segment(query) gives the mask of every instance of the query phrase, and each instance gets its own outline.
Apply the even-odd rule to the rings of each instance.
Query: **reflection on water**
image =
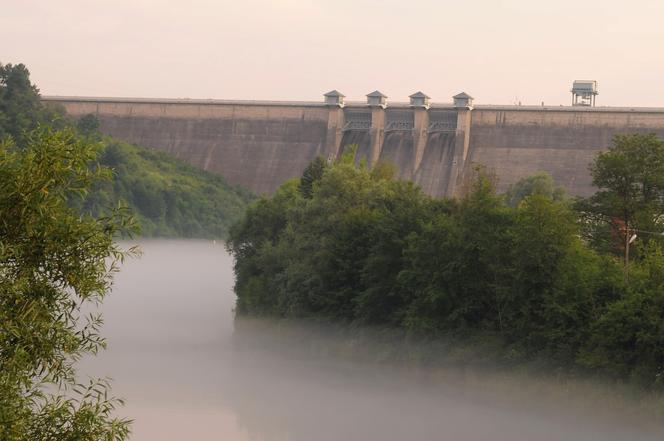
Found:
[[[370,367],[287,356],[280,350],[262,351],[239,349],[232,343],[233,327],[232,260],[218,243],[183,241],[152,241],[141,244],[145,255],[141,259],[128,261],[116,279],[115,288],[104,304],[105,324],[103,333],[108,338],[109,349],[94,359],[86,360],[81,370],[94,374],[114,377],[114,393],[127,399],[123,413],[135,420],[132,439],[139,441],[200,440],[244,441],[431,440],[505,440],[660,440],[662,435],[653,430],[596,420],[585,415],[558,415],[532,410],[534,401],[507,409],[450,387],[387,371],[377,375]]]

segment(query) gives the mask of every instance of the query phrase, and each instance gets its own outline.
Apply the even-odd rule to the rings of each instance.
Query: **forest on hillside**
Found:
[[[84,141],[95,145],[98,153],[91,166],[108,167],[111,171],[113,178],[97,182],[84,198],[72,198],[71,203],[83,213],[97,217],[105,215],[107,208],[125,204],[132,212],[138,222],[141,236],[152,237],[213,238],[222,239],[226,237],[230,225],[241,217],[247,205],[255,197],[247,190],[229,185],[221,176],[200,170],[174,158],[167,154],[153,151],[143,147],[122,142],[99,133],[99,122],[94,115],[88,115],[78,120],[68,117],[62,108],[53,105],[45,106],[40,100],[38,87],[31,83],[28,69],[23,65],[0,65],[0,140],[11,138],[16,148],[23,148],[30,143],[30,137],[40,137],[37,132],[45,130],[63,130]]]
[[[235,257],[237,316],[271,317],[392,329],[420,339],[443,339],[451,344],[441,346],[462,354],[462,362],[489,361],[496,366],[530,366],[537,371],[598,374],[651,389],[664,387],[664,258],[662,247],[664,200],[664,143],[652,135],[627,135],[616,138],[612,148],[598,156],[590,169],[599,192],[587,199],[570,199],[544,174],[530,177],[514,185],[507,194],[497,194],[491,177],[480,166],[459,199],[437,199],[427,196],[413,183],[393,179],[394,171],[387,163],[370,168],[356,163],[351,152],[332,165],[320,158],[311,163],[300,179],[287,182],[271,197],[264,197],[249,206],[245,217],[232,228],[228,247]]]

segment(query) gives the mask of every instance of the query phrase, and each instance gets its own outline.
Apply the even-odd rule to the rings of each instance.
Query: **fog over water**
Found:
[[[138,441],[200,440],[247,441],[315,441],[490,440],[494,441],[535,440],[662,440],[661,429],[616,419],[599,418],[591,408],[554,412],[537,397],[513,399],[507,406],[488,391],[472,390],[453,380],[435,381],[429,376],[396,368],[392,369],[320,357],[309,359],[289,346],[260,349],[261,345],[238,346],[233,324],[232,259],[219,243],[187,241],[151,241],[140,244],[145,254],[139,259],[129,260],[117,276],[114,290],[104,303],[105,325],[102,332],[108,339],[109,349],[95,358],[84,360],[81,371],[114,377],[114,394],[126,398],[128,404],[121,413],[135,420],[132,439]],[[243,341],[262,340],[259,330],[242,336]]]

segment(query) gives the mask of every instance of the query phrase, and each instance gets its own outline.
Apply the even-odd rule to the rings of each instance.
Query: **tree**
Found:
[[[33,129],[41,122],[56,122],[60,110],[44,107],[41,103],[37,87],[30,82],[28,69],[22,64],[13,65],[9,64],[4,65],[0,64],[0,140],[10,135],[20,147],[25,142],[24,137],[26,132]]]
[[[614,256],[597,253],[580,236],[579,218],[548,176],[540,174],[522,181],[512,188],[512,199],[496,193],[493,177],[479,166],[464,184],[463,197],[453,200],[435,199],[423,194],[414,184],[394,179],[389,167],[375,166],[371,170],[348,155],[329,165],[314,179],[307,179],[314,191],[302,192],[302,181],[290,180],[271,197],[264,197],[249,208],[244,220],[232,228],[228,248],[235,257],[237,317],[255,315],[294,319],[337,320],[355,325],[384,326],[433,338],[443,337],[440,348],[456,361],[513,365],[519,362],[559,372],[571,372],[580,367],[637,380],[649,387],[664,383],[664,320],[664,254],[653,240],[644,247],[642,260],[633,265],[631,283],[622,281],[620,264]],[[659,198],[651,195],[657,172],[637,169],[648,188],[645,207],[654,207]],[[606,155],[598,159],[598,179],[605,174]],[[610,222],[612,211],[600,211]],[[603,191],[611,193],[608,183]]]
[[[101,302],[108,291],[117,265],[127,255],[114,242],[115,234],[133,230],[132,219],[121,208],[102,218],[81,215],[67,203],[72,196],[83,197],[94,181],[110,176],[107,170],[94,165],[98,154],[96,146],[80,141],[70,129],[58,132],[43,128],[27,134],[24,147],[18,148],[10,141],[0,142],[0,437],[3,441],[64,440],[108,441],[125,439],[129,430],[129,421],[113,417],[113,409],[122,401],[107,397],[108,383],[102,379],[85,385],[76,383],[75,362],[85,354],[94,354],[106,344],[97,331],[103,319],[95,313],[83,316],[81,306]]]
[[[545,172],[541,172],[534,175],[522,179],[510,186],[505,196],[507,204],[515,208],[522,200],[528,196],[536,195],[540,195],[555,201],[560,201],[565,199],[565,192],[564,188],[556,185],[551,175]]]
[[[652,239],[652,234],[662,231],[664,224],[664,142],[657,139],[655,134],[616,135],[612,146],[608,151],[600,153],[590,167],[594,185],[600,190],[589,198],[580,202],[579,207],[585,218],[586,232],[590,240],[597,246],[623,255],[626,272],[629,260],[629,242],[635,232],[646,242]]]
[[[592,289],[581,274],[586,274],[592,278],[597,266],[596,256],[584,249],[578,235],[578,229],[574,215],[566,204],[554,201],[540,193],[525,198],[516,209],[516,220],[512,232],[512,285],[507,294],[509,301],[506,308],[505,321],[512,341],[520,341],[520,345],[525,351],[536,352],[548,351],[551,358],[563,359],[566,363],[574,359],[575,354],[587,333],[586,324],[589,320]]]
[[[24,148],[27,141],[26,133],[42,124],[60,129],[66,127],[73,129],[88,142],[99,142],[103,149],[98,161],[105,166],[112,169],[115,177],[112,181],[99,182],[89,191],[84,201],[79,198],[70,199],[69,203],[83,213],[95,216],[105,216],[105,207],[114,206],[121,201],[132,207],[141,226],[141,235],[146,236],[167,236],[209,238],[224,238],[232,222],[241,217],[248,201],[255,198],[248,190],[229,185],[222,176],[195,168],[165,153],[152,151],[146,148],[118,141],[102,135],[99,131],[99,119],[93,114],[88,114],[76,120],[67,116],[63,108],[54,107],[52,102],[46,105],[40,100],[38,88],[30,82],[28,69],[23,65],[0,64],[0,141],[11,137],[16,148]]]
[[[327,166],[327,162],[321,156],[317,156],[305,169],[300,180],[300,184],[299,189],[303,197],[310,199],[312,197],[315,183],[320,181]]]
[[[581,363],[604,372],[615,377],[629,378],[636,383],[647,387],[658,386],[661,391],[664,384],[664,256],[659,245],[651,241],[645,248],[642,259],[630,275],[630,287],[625,294],[615,301],[610,303],[600,317],[592,323],[593,331],[580,358]]]
[[[87,137],[98,137],[100,124],[99,120],[97,116],[93,114],[86,114],[77,121],[77,128],[79,132],[83,135]]]

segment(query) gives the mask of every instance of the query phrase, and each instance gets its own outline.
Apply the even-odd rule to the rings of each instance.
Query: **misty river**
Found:
[[[573,440],[662,440],[661,428],[596,416],[591,408],[568,412],[553,412],[534,398],[519,400],[507,406],[494,399],[481,399],[481,393],[467,393],[458,387],[441,387],[420,376],[393,370],[376,375],[371,367],[332,361],[328,363],[281,355],[278,347],[268,351],[239,351],[233,341],[233,284],[232,259],[221,244],[203,241],[146,241],[140,244],[144,255],[137,259],[128,259],[115,279],[114,289],[103,304],[105,323],[102,331],[110,347],[95,358],[83,360],[80,372],[113,378],[113,393],[128,400],[120,414],[134,419],[132,440],[137,441],[249,441],[375,441],[434,440],[456,441]]]

